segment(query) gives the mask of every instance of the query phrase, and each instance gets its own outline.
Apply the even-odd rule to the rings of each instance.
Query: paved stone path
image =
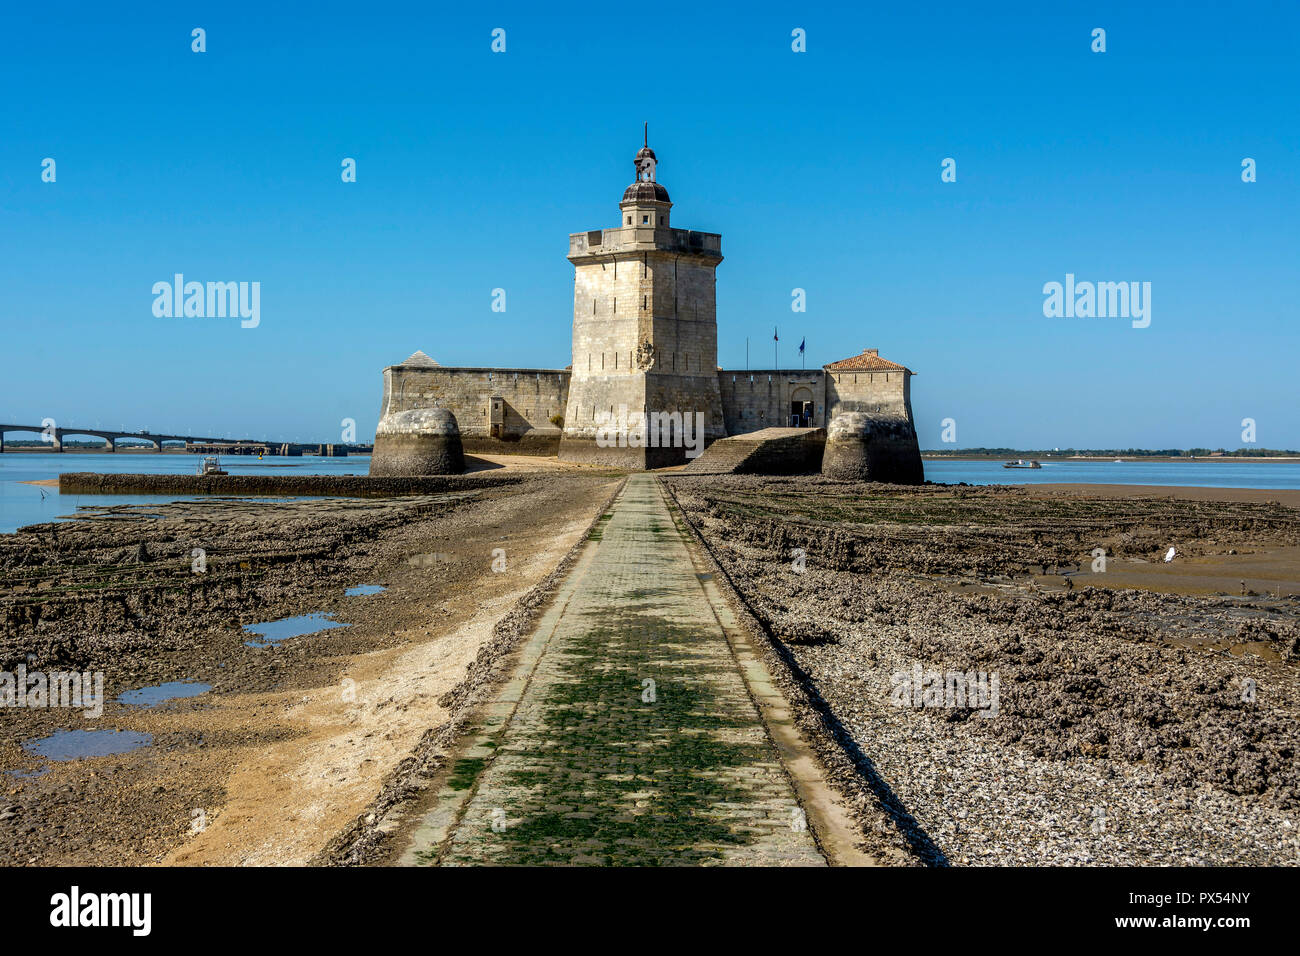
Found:
[[[634,474],[601,524],[523,653],[519,672],[480,725],[477,741],[453,766],[452,777],[403,860],[408,863],[654,865],[693,864],[824,865],[755,707],[718,616],[718,598],[707,593],[655,478]]]

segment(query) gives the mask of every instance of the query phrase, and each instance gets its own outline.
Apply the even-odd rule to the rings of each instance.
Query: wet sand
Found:
[[[596,467],[561,461],[555,456],[504,455],[479,453],[473,454],[466,453],[465,457],[466,473],[489,471],[521,472],[556,471],[583,471],[602,470]]]
[[[1078,497],[1123,498],[1161,497],[1192,501],[1214,501],[1247,502],[1266,504],[1277,503],[1290,508],[1300,508],[1300,489],[1254,489],[1145,485],[1063,484],[1038,484],[1021,486],[1031,493],[1037,492],[1053,495],[1068,495]]]
[[[1115,588],[1134,588],[1180,594],[1257,596],[1261,594],[1283,597],[1300,594],[1300,548],[1247,539],[1235,547],[1203,547],[1201,542],[1170,533],[1168,545],[1176,550],[1174,559],[1166,562],[1162,553],[1146,557],[1130,555],[1107,561],[1105,573],[1092,573],[1090,561],[1080,562],[1078,569],[1060,575],[1040,575],[1037,579],[1046,584],[1069,585]],[[1290,509],[1300,508],[1300,489],[1238,489],[1137,485],[1125,486],[1052,484],[1022,486],[1033,498],[1055,498],[1140,501],[1225,502],[1277,505]],[[1097,543],[1108,546],[1112,540],[1102,537]]]

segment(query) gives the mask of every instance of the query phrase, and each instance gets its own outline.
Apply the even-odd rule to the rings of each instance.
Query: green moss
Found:
[[[447,782],[447,786],[453,790],[465,790],[471,787],[486,765],[486,760],[482,758],[463,758],[457,761]]]
[[[537,809],[499,835],[511,845],[509,863],[528,865],[569,862],[578,854],[620,865],[680,865],[718,859],[727,846],[747,843],[752,837],[717,816],[718,803],[749,803],[753,795],[731,782],[767,756],[762,743],[731,743],[725,730],[753,727],[753,716],[717,696],[711,675],[727,668],[731,660],[708,655],[695,633],[653,614],[632,610],[600,617],[602,624],[563,647],[562,679],[551,686],[545,698],[545,727],[538,735],[547,745],[527,767],[507,773],[509,785],[529,788]],[[644,679],[655,680],[656,700],[642,700]]]

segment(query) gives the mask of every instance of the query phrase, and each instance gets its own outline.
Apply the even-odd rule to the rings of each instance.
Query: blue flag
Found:
[[[801,342],[799,347],[799,351],[801,354],[805,352],[806,336]]]

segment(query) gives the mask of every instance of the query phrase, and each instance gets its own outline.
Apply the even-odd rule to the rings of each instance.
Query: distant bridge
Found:
[[[147,431],[134,432],[70,426],[6,424],[0,423],[0,453],[4,452],[4,437],[7,432],[30,432],[38,434],[57,452],[62,452],[65,436],[89,436],[103,439],[107,450],[115,453],[118,440],[129,439],[152,443],[156,452],[161,452],[165,442],[184,442],[185,451],[198,454],[259,455],[293,455],[312,454],[339,457],[354,453],[368,454],[373,449],[371,445],[274,442],[252,439],[233,439],[154,433]]]

